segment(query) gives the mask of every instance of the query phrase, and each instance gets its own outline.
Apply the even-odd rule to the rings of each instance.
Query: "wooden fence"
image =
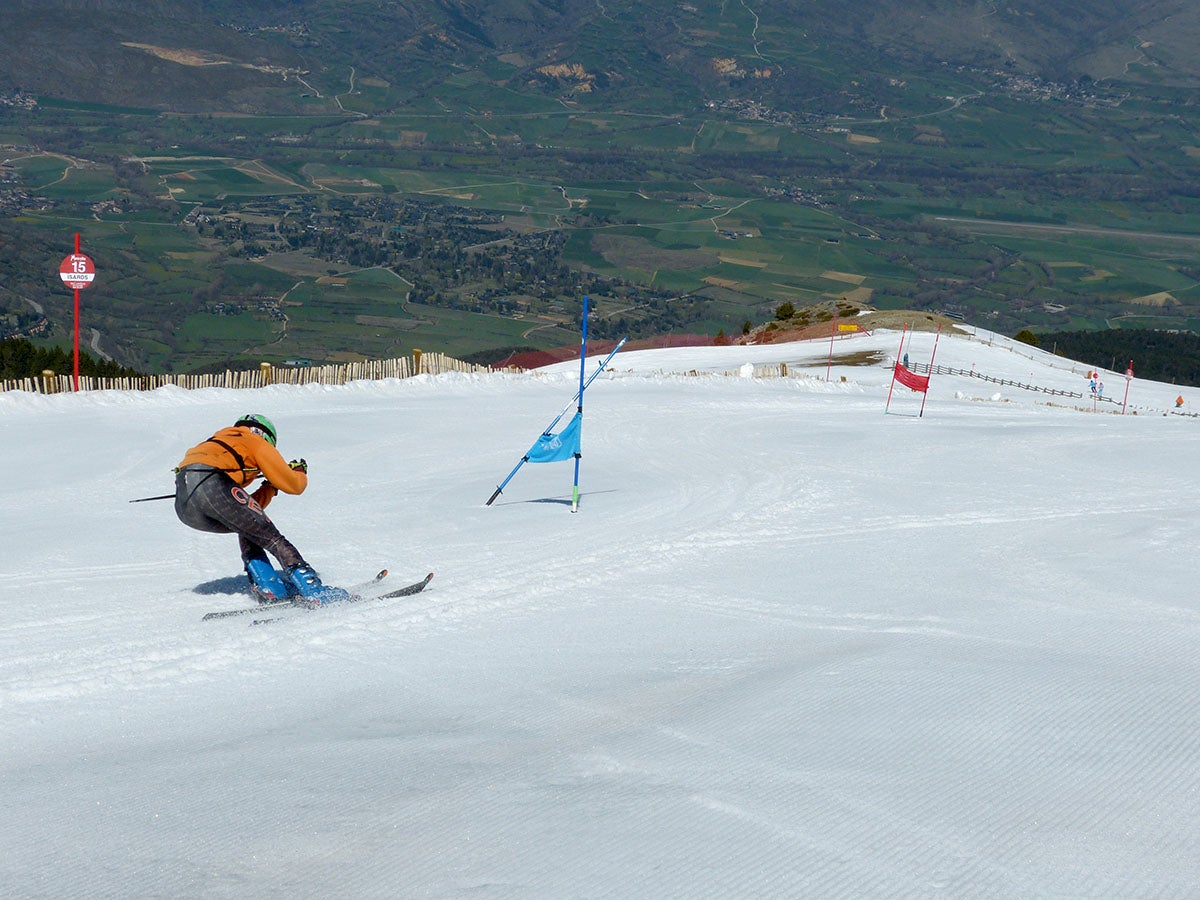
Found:
[[[927,374],[944,374],[955,375],[979,379],[988,382],[1051,395],[1080,399],[1085,395],[1081,392],[1049,388],[1007,379],[1002,379],[984,375],[972,369],[966,370],[939,365],[935,365],[931,368],[928,364],[914,364],[911,368],[915,371],[923,371]]]
[[[273,384],[312,384],[337,385],[352,381],[410,377],[417,374],[439,374],[447,372],[490,372],[490,367],[465,362],[439,353],[426,353],[416,350],[412,357],[304,367],[276,367],[264,362],[256,369],[192,375],[156,375],[133,377],[105,378],[79,376],[80,391],[109,390],[151,390],[169,385],[187,389],[216,388],[251,389]],[[72,392],[74,385],[72,376],[46,371],[40,377],[6,380],[0,380],[0,391],[18,390],[45,394]]]

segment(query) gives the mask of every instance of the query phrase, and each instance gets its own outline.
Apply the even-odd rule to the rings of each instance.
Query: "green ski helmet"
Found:
[[[263,436],[272,446],[276,446],[277,438],[276,428],[273,424],[267,417],[260,414],[245,414],[235,422],[234,427],[246,426],[261,431]]]

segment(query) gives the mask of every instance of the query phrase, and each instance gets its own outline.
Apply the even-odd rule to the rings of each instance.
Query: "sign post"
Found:
[[[95,268],[92,260],[80,252],[80,234],[75,233],[75,252],[61,261],[59,269],[60,278],[68,287],[74,289],[74,346],[73,369],[73,391],[79,392],[79,347],[80,325],[80,291],[90,287],[95,277]]]

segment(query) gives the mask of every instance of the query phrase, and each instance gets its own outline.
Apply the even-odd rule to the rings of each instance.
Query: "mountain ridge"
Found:
[[[344,83],[347,69],[403,87],[394,100],[407,103],[454,78],[462,66],[481,68],[491,83],[504,89],[560,92],[586,107],[632,102],[652,84],[692,104],[732,87],[778,101],[809,99],[839,88],[838,62],[886,72],[945,64],[993,67],[1050,79],[1146,78],[1174,83],[1196,83],[1200,66],[1186,50],[1200,28],[1200,12],[1169,0],[1107,0],[1084,9],[1062,1],[1025,7],[923,1],[847,9],[829,2],[789,2],[725,13],[689,3],[655,11],[633,3],[590,4],[577,0],[515,0],[490,4],[428,0],[383,5],[355,0],[259,0],[245,4],[216,0],[199,9],[178,0],[132,3],[127,0],[11,0],[6,13],[10,25],[0,37],[0,88],[37,95],[179,112],[289,112],[339,108],[328,94]],[[581,74],[564,76],[553,67],[573,63]],[[300,76],[311,76],[314,91],[297,90]]]

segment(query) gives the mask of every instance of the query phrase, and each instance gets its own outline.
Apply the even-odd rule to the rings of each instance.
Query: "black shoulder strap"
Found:
[[[231,454],[236,463],[237,468],[228,471],[245,471],[246,467],[243,457],[231,446],[227,443],[215,437],[211,437],[206,442],[216,443]]]

